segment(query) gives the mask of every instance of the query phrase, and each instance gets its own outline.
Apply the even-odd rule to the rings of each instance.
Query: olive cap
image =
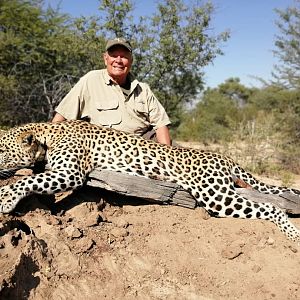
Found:
[[[132,52],[132,47],[130,43],[130,42],[123,38],[117,38],[109,40],[108,41],[106,45],[106,51],[113,47],[113,46],[117,46],[117,45],[125,47],[128,51]]]

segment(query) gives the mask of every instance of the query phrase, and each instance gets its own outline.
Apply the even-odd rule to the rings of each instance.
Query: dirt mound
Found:
[[[86,188],[70,195],[60,194],[56,198],[35,196],[23,200],[18,206],[14,215],[0,217],[0,299],[171,299],[300,299],[300,260],[299,247],[286,239],[273,224],[265,221],[209,218],[200,208],[193,210],[172,206],[162,206],[144,203],[107,193],[96,189]],[[294,218],[293,222],[300,228],[300,218]]]

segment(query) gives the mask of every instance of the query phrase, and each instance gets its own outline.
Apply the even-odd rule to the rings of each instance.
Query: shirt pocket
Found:
[[[132,108],[135,114],[140,118],[144,120],[149,120],[149,111],[148,106],[146,101],[142,99],[135,99],[134,103],[132,104]]]
[[[116,109],[113,109],[99,110],[99,108],[97,113],[96,120],[97,120],[96,122],[104,126],[110,126],[120,124],[122,121],[122,116],[120,111]]]
[[[109,94],[105,91],[100,92],[100,98],[98,94],[96,98],[96,94],[94,99],[96,99],[95,104],[97,113],[95,117],[97,119],[97,123],[98,123],[104,126],[108,126],[115,125],[121,123],[122,119],[119,102],[118,95],[118,94],[111,90]]]

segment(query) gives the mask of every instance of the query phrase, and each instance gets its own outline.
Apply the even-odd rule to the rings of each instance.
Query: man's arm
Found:
[[[167,126],[163,126],[158,128],[157,127],[156,133],[156,137],[158,142],[164,144],[171,145],[171,141],[170,134],[169,130]]]
[[[145,89],[145,99],[147,102],[149,113],[149,120],[150,124],[154,127],[156,134],[156,138],[158,142],[164,144],[171,145],[171,139],[169,129],[167,126],[171,123],[168,116],[163,106],[162,105],[155,96],[148,85],[147,84],[143,84],[143,88]]]
[[[61,115],[62,114],[56,113],[51,122],[54,123],[61,122],[67,120]]]

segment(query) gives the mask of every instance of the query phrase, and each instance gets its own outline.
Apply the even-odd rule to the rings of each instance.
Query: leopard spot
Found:
[[[252,209],[249,207],[247,207],[244,211],[243,210],[244,214],[246,214],[246,215],[252,212]]]
[[[232,214],[233,213],[233,209],[231,208],[227,208],[225,211],[225,215],[228,216]]]

